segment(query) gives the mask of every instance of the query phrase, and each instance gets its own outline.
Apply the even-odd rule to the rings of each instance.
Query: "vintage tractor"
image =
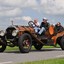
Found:
[[[34,46],[37,50],[41,50],[41,48],[45,45],[52,45],[53,46],[58,43],[63,51],[64,49],[64,31],[57,33],[55,33],[54,26],[52,25],[51,24],[47,31],[46,30],[44,34],[43,32],[41,36],[39,36],[39,35],[35,33],[33,26],[34,23],[31,21],[29,21],[28,24],[30,26],[23,26],[13,25],[8,27],[4,33],[4,31],[0,31],[0,52],[3,52],[6,48],[6,46],[15,47],[13,46],[18,46],[20,51],[20,52],[25,53],[27,53],[31,50],[31,46],[34,45]]]

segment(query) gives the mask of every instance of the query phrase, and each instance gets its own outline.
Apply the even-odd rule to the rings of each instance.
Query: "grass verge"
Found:
[[[54,59],[44,60],[31,62],[19,63],[20,64],[64,64],[64,58],[60,58],[58,59]]]
[[[11,47],[7,46],[5,51],[15,51],[19,50],[19,47],[15,46],[16,47]],[[55,48],[54,46],[43,46],[43,48]],[[31,49],[33,50],[36,50],[33,45]],[[56,48],[60,48],[59,47],[61,46],[57,45]]]
[[[7,46],[5,51],[15,51],[19,50],[19,47],[15,46],[16,47],[11,47]]]

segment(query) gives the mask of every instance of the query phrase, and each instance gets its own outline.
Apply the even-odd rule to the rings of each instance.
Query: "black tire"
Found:
[[[6,50],[6,45],[5,44],[1,44],[0,47],[0,52],[4,52],[5,48]]]
[[[31,50],[32,42],[31,36],[27,33],[24,33],[24,34],[20,36],[19,41],[18,43],[19,47],[21,53],[27,53]],[[24,46],[27,46],[27,48],[24,48]]]
[[[64,50],[64,35],[61,39],[60,44],[61,49]]]
[[[36,42],[33,42],[33,44],[36,50],[41,50],[43,46],[43,45]]]

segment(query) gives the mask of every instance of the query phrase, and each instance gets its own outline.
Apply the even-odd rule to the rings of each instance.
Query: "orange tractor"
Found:
[[[53,25],[51,25],[45,33],[40,36],[35,33],[33,26],[33,22],[31,21],[30,20],[28,24],[30,25],[28,26],[23,26],[13,25],[8,27],[4,33],[4,31],[0,31],[0,52],[3,52],[6,48],[6,46],[15,47],[13,46],[18,46],[20,51],[20,52],[24,53],[28,53],[31,49],[31,46],[34,45],[34,46],[37,50],[41,50],[41,48],[45,45],[52,45],[53,46],[57,44],[58,43],[63,51],[64,49],[64,31],[57,33],[56,33]]]

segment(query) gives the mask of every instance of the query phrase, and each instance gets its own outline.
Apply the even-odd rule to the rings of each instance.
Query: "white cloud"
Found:
[[[14,17],[13,19],[13,17],[9,19],[11,23],[11,21],[14,21],[14,25],[20,25],[27,26],[29,21],[31,21],[33,19],[29,16],[24,16],[20,17]]]
[[[53,15],[60,14],[64,14],[64,0],[40,0],[40,3],[37,2],[37,0],[0,0],[0,6],[3,6],[1,7],[5,6],[5,8],[9,7],[9,8],[13,7],[11,8],[23,8],[21,9],[28,7],[33,9],[34,10],[42,12],[48,14],[55,14]],[[4,10],[4,9],[3,8],[3,10]]]
[[[33,19],[29,16],[24,16],[23,15],[22,20],[27,21],[31,21]]]
[[[22,20],[22,17],[14,17],[16,18],[12,18],[15,20]]]
[[[20,10],[22,9],[16,8],[15,9],[7,11],[5,12],[8,13],[7,16],[16,16],[20,14],[21,14],[22,11]]]
[[[31,21],[33,19],[29,16],[21,16],[23,17],[18,17],[10,18],[10,22],[11,20],[16,21],[20,20],[23,21],[21,20],[26,21]]]
[[[4,2],[2,2],[6,5],[11,6],[17,6],[21,4],[22,1],[23,3],[23,0],[4,0]]]
[[[6,5],[10,6],[14,6],[17,7],[15,6],[20,7],[25,7],[36,6],[37,5],[37,1],[35,0],[4,0],[3,4],[4,3]]]
[[[22,12],[23,11],[19,8],[14,8],[16,9],[4,9],[2,10],[1,8],[0,12],[0,16],[16,16],[21,14]]]
[[[40,5],[46,4],[47,2],[47,0],[40,0]]]
[[[35,0],[30,1],[32,0],[0,0],[0,16],[16,16],[20,14],[21,14],[21,13],[24,9],[25,8],[27,7],[32,8],[37,6],[37,1]]]
[[[6,23],[7,24],[10,20],[14,20],[15,22],[18,21],[17,23],[20,24],[20,21],[22,22],[21,24],[23,24],[23,20],[24,21],[29,21],[33,19],[29,16],[31,16],[34,18],[35,17],[40,17],[39,20],[40,20],[41,16],[48,16],[50,15],[51,16],[51,15],[55,17],[54,18],[60,14],[61,14],[61,16],[59,15],[61,17],[63,14],[63,18],[64,16],[64,0],[0,0],[0,17],[1,21],[0,21],[1,22],[5,21],[4,25]],[[53,18],[51,20],[53,21],[49,23],[57,23],[55,22],[56,20],[56,19],[54,20],[52,20]],[[4,24],[3,23],[1,24],[0,22],[0,25]],[[4,19],[5,20],[2,19],[3,17]],[[28,13],[31,12],[33,13]],[[45,15],[48,14],[49,14],[49,15]],[[50,18],[52,17],[49,17],[49,19]],[[42,15],[40,16],[38,15]],[[57,19],[59,18],[57,17]],[[41,13],[38,13],[39,12]],[[25,22],[24,23],[25,25]]]
[[[13,20],[14,21],[18,21],[21,20],[19,21],[23,20],[22,17],[14,17],[10,18],[10,22],[11,21]]]
[[[48,14],[52,15],[51,14],[53,14],[53,15],[62,14],[60,15],[64,14],[64,0],[40,0],[40,5],[37,5],[39,6],[34,9],[34,10],[38,11]]]

